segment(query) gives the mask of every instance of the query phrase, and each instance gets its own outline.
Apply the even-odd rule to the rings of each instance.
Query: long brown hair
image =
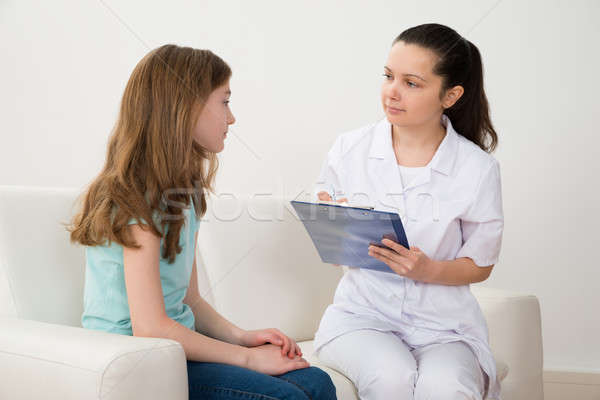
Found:
[[[137,64],[130,77],[123,94],[119,115],[108,144],[106,162],[102,170],[80,197],[81,209],[68,228],[72,242],[89,246],[104,245],[114,242],[127,247],[139,248],[126,225],[132,218],[148,227],[156,235],[165,238],[161,256],[172,263],[180,252],[179,237],[184,220],[182,207],[189,206],[193,200],[197,219],[206,213],[205,190],[211,190],[218,164],[216,154],[206,150],[193,140],[192,130],[204,104],[213,90],[227,82],[231,75],[230,66],[210,51],[172,45],[164,45],[150,52]],[[161,215],[160,228],[156,225],[155,215]]]
[[[443,80],[440,95],[440,99],[447,89],[460,85],[464,87],[464,93],[454,105],[444,111],[458,133],[470,140],[487,152],[493,152],[498,142],[497,134],[492,124],[489,112],[489,104],[484,90],[483,67],[480,53],[477,47],[472,43],[447,26],[432,23],[420,25],[407,29],[394,39],[393,44],[401,41],[407,44],[414,44],[432,51],[438,56],[438,60],[433,70],[435,74],[441,76]]]

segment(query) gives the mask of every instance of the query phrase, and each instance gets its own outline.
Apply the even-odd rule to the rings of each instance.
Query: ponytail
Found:
[[[447,90],[458,85],[464,87],[464,93],[454,105],[444,111],[449,118],[455,130],[463,136],[479,146],[483,150],[490,153],[494,151],[498,143],[498,138],[490,118],[488,101],[484,89],[483,66],[480,52],[475,45],[461,36],[451,28],[438,24],[424,24],[405,30],[395,39],[393,44],[401,41],[407,44],[414,44],[432,51],[440,58],[432,71],[443,78],[440,99]]]

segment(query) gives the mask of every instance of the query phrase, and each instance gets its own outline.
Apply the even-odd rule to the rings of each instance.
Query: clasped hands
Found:
[[[300,348],[294,340],[290,338],[279,330],[274,328],[269,329],[255,330],[248,331],[244,330],[240,333],[238,343],[243,346],[248,347],[253,347],[270,344],[280,347],[282,356],[286,356],[291,359],[302,356],[302,352]]]

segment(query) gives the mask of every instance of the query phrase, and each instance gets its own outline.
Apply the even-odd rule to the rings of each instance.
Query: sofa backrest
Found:
[[[294,212],[288,200],[281,197],[268,196],[242,197],[223,196],[209,198],[208,210],[201,223],[198,243],[202,262],[207,272],[211,287],[203,289],[214,293],[216,308],[228,319],[246,329],[277,328],[299,341],[312,339],[327,305],[331,304],[336,286],[343,273],[341,268],[322,263],[312,241]]]
[[[211,197],[207,213],[200,225],[197,259],[198,263],[198,284],[203,297],[228,318],[246,329],[276,327],[298,340],[311,339],[327,305],[331,303],[336,285],[343,272],[340,268],[323,264],[302,225],[293,212],[288,201],[280,197],[243,198]],[[85,268],[84,248],[70,243],[65,227],[74,213],[79,190],[72,188],[47,188],[0,186],[0,315],[12,315],[21,318],[74,326],[79,326],[82,311]]]
[[[63,224],[68,223],[73,210],[73,203],[78,193],[76,189],[0,186],[0,279],[4,279],[0,284],[0,313],[21,318],[75,326],[79,326],[82,309],[84,273],[84,248],[70,244],[69,235]]]

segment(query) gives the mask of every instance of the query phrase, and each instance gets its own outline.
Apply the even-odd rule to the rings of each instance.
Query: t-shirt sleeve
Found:
[[[184,209],[180,218],[186,218],[186,223],[190,223],[192,228],[196,232],[199,228],[201,218],[197,218],[195,212],[194,204],[190,201],[191,206]],[[160,229],[164,219],[168,220],[170,218],[163,212],[165,211],[154,210],[153,215],[153,221],[155,225]],[[129,225],[140,224],[147,225],[146,219],[142,218],[131,218],[127,224]]]
[[[127,224],[130,225],[138,224],[147,225],[146,219],[139,217],[141,218],[130,218]],[[162,221],[161,213],[154,211],[153,214],[153,222],[154,222],[156,226],[160,227],[161,225],[161,219]]]
[[[461,219],[462,246],[455,258],[467,257],[472,259],[476,265],[482,267],[497,264],[501,247],[504,223],[499,163],[494,158],[482,175],[476,191],[473,202]]]
[[[130,225],[140,224],[147,225],[146,220],[142,218],[139,219],[139,220],[135,218],[131,218],[128,222],[127,224]]]

